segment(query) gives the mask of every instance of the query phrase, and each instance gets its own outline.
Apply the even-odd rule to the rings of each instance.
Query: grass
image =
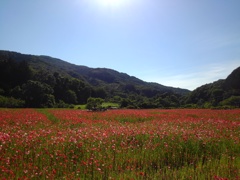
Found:
[[[119,107],[121,106],[117,103],[107,102],[105,102],[101,105],[104,107],[111,107],[109,106],[114,107],[120,108]]]
[[[59,123],[61,121],[57,118],[46,109],[37,109],[37,111],[43,114],[47,117],[47,119],[51,121],[55,124],[55,123]]]
[[[86,104],[82,104],[84,105],[76,105],[75,104],[74,109],[86,109]]]

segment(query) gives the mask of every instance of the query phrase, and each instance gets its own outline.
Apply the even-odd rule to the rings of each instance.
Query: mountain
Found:
[[[0,59],[13,59],[17,61],[27,61],[32,69],[35,71],[44,70],[52,73],[52,74],[56,72],[65,76],[70,77],[77,78],[85,81],[94,86],[107,87],[111,87],[115,86],[114,89],[118,89],[119,88],[130,84],[138,88],[140,87],[145,88],[150,88],[155,91],[164,92],[173,92],[179,94],[185,94],[191,91],[183,89],[164,86],[156,83],[151,83],[143,81],[133,76],[129,76],[129,75],[125,73],[121,73],[111,69],[103,68],[92,68],[85,66],[75,65],[59,59],[54,58],[47,56],[39,56],[27,55],[14,52],[0,51]]]
[[[225,106],[240,107],[240,67],[238,67],[225,79],[219,80],[212,83],[206,84],[200,87],[199,87],[190,93],[189,94],[186,99],[185,103],[188,104],[194,104],[196,108],[197,107],[206,107],[206,108],[214,106],[214,107]]]
[[[227,89],[233,89],[240,90],[240,67],[236,68],[226,79],[224,84],[224,88]]]
[[[104,68],[92,68],[81,65],[75,65],[59,59],[46,56],[41,56],[29,55],[7,51],[0,51],[0,107],[64,107],[68,104],[86,104],[89,97],[97,98],[101,98],[107,101],[118,103],[123,107],[134,108],[167,108],[190,107],[198,108],[227,107],[240,107],[240,67],[234,70],[227,78],[210,83],[197,88],[191,92],[189,90],[165,86],[157,83],[146,82],[133,76],[110,69]]]
[[[54,95],[56,101],[64,100],[64,102],[71,103],[85,103],[88,96],[100,97],[106,99],[119,99],[123,100],[123,98],[127,99],[131,96],[132,100],[146,104],[143,99],[164,95],[164,98],[169,97],[167,101],[172,101],[169,99],[177,99],[169,96],[175,96],[178,98],[190,92],[189,90],[165,86],[157,83],[152,83],[143,81],[133,76],[110,69],[104,68],[92,68],[80,65],[75,65],[59,59],[46,56],[40,56],[28,55],[15,52],[5,51],[0,51],[0,61],[4,62],[2,68],[5,62],[5,67],[10,67],[6,63],[14,62],[23,64],[27,63],[32,74],[32,77],[29,76],[29,80],[37,81],[48,85],[52,88],[54,93],[49,93]],[[16,65],[11,65],[13,70],[9,70],[8,75],[2,73],[2,76],[8,77],[3,79],[0,87],[4,93],[1,93],[6,96],[11,96],[10,90],[11,91],[18,86],[22,89],[22,85],[27,83],[27,79],[24,83],[23,79],[20,83],[14,83],[16,78],[24,75],[22,74],[16,75],[17,77],[12,77],[14,72],[16,74]],[[76,96],[77,100],[75,101],[68,100],[63,96],[72,93],[72,96]],[[79,89],[72,81],[79,83],[83,86]],[[65,87],[65,91],[59,90]],[[85,92],[82,91],[85,87]],[[129,103],[133,105],[133,103],[127,102]]]

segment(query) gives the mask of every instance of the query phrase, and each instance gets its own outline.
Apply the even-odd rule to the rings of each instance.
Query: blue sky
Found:
[[[185,88],[192,90],[200,86],[226,77],[234,69],[240,66],[240,0],[117,0],[43,0],[39,1],[27,0],[0,0],[0,49],[20,52],[25,54],[46,55],[62,59],[77,65],[85,65],[91,67],[103,67],[117,70],[150,82],[155,82],[169,86]]]

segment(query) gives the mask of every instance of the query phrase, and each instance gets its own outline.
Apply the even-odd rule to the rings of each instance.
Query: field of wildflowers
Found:
[[[113,110],[102,112],[91,112],[79,110],[37,109],[0,109],[0,179],[7,179],[125,179],[211,179],[218,180],[223,179],[236,180],[240,178],[240,110],[192,110],[188,109],[168,110]]]

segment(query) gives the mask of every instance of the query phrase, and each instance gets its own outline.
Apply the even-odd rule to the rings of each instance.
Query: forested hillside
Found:
[[[176,88],[164,86],[159,84],[146,82],[125,73],[121,73],[111,69],[103,68],[92,68],[71,64],[62,60],[46,56],[42,56],[26,55],[14,52],[4,51],[0,51],[0,107],[68,107],[77,104],[86,104],[89,97],[97,98],[101,98],[108,102],[119,103],[121,107],[134,108],[168,108],[191,107],[197,108],[227,107],[240,107],[240,68],[236,69],[228,76],[226,80],[221,80],[208,84],[202,86],[191,92],[185,89]]]
[[[164,86],[156,83],[151,83],[145,82],[135,77],[106,68],[91,68],[84,66],[79,66],[54,58],[46,56],[40,56],[26,55],[14,52],[4,51],[0,51],[0,66],[1,70],[0,75],[0,91],[2,106],[7,107],[64,107],[68,104],[85,104],[90,96],[91,97],[101,98],[107,101],[118,103],[123,107],[136,108],[146,108],[169,107],[179,107],[180,103],[181,97],[189,92],[188,90]]]
[[[201,86],[192,92],[188,95],[185,102],[186,104],[190,104],[190,106],[206,108],[215,107],[224,107],[228,108],[235,107],[240,107],[240,67],[239,67],[233,71],[225,80],[219,80],[215,82]]]

